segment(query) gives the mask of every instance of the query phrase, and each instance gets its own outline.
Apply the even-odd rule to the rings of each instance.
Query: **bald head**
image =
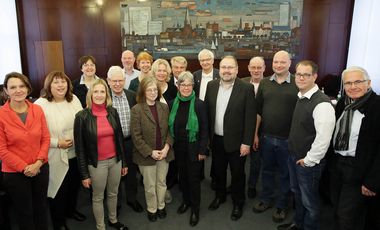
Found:
[[[121,59],[122,64],[125,70],[132,70],[134,65],[135,59],[134,53],[133,52],[129,50],[125,50],[122,54]]]
[[[263,77],[263,75],[265,71],[265,62],[263,58],[261,57],[252,57],[250,61],[248,66],[248,70],[249,70],[251,76],[251,80],[256,83],[259,83]]]
[[[275,74],[279,77],[286,77],[289,73],[289,69],[291,64],[291,60],[290,55],[289,53],[283,50],[282,50],[280,51],[279,51],[274,55],[273,60],[272,67]]]

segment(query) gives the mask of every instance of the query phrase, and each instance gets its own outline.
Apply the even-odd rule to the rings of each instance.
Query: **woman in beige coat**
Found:
[[[152,77],[146,77],[140,83],[137,95],[137,104],[132,108],[131,119],[131,133],[134,144],[133,157],[133,161],[138,165],[143,178],[147,208],[147,213],[149,221],[153,222],[157,220],[157,216],[161,219],[166,217],[165,203],[164,200],[166,189],[166,176],[168,169],[168,162],[174,159],[172,147],[172,140],[169,134],[168,123],[169,110],[167,105],[160,102],[161,92],[157,84],[157,80]]]

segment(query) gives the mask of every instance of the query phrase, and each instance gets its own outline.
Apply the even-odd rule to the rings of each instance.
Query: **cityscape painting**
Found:
[[[120,3],[121,16],[122,46],[123,50],[127,49],[137,53],[145,50],[152,54],[154,58],[168,58],[179,55],[189,59],[197,59],[198,52],[205,48],[212,50],[217,58],[227,55],[232,55],[240,59],[248,59],[254,56],[261,56],[265,58],[271,58],[276,51],[287,50],[293,57],[297,57],[300,47],[301,30],[300,29],[303,4],[303,0],[185,0],[128,0]]]

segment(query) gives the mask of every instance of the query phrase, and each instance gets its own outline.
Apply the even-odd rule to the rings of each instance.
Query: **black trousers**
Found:
[[[77,199],[80,186],[80,177],[78,168],[77,159],[73,158],[69,160],[69,169],[65,176],[65,177],[55,197],[53,198],[49,198],[49,205],[52,222],[54,229],[58,229],[60,226],[65,225],[66,220],[65,216],[71,216],[76,209],[77,203]]]
[[[11,198],[17,214],[17,221],[20,230],[48,230],[48,210],[47,193],[49,174],[49,167],[47,163],[41,167],[39,174],[34,177],[27,177],[21,173],[4,173],[3,178],[4,182],[4,186]]]
[[[234,205],[243,206],[245,199],[245,181],[246,177],[245,172],[245,166],[246,156],[240,158],[240,151],[231,152],[227,152],[224,148],[223,136],[214,135],[212,146],[212,162],[214,167],[216,186],[216,197],[222,199],[226,199],[226,189],[227,169],[228,165],[230,166],[231,176],[231,197],[233,201]]]
[[[352,157],[345,157],[336,155],[334,159],[335,164],[331,165],[330,172],[330,180],[331,200],[333,204],[336,217],[335,229],[344,230],[358,230],[364,229],[368,206],[368,197],[363,196],[361,192],[361,183],[357,182],[354,182],[355,168],[353,167],[355,159]]]
[[[190,205],[193,212],[199,213],[201,196],[201,178],[202,162],[198,161],[194,161],[190,160],[188,149],[188,145],[187,140],[183,142],[175,142],[174,147],[175,156],[179,175],[180,188],[181,188],[183,200],[184,203]]]
[[[133,143],[131,138],[124,138],[125,155],[127,163],[128,171],[127,175],[123,177],[122,177],[120,185],[119,183],[118,200],[118,206],[121,206],[122,196],[122,184],[124,184],[126,197],[127,202],[135,202],[137,193],[137,165],[133,163],[132,155]]]

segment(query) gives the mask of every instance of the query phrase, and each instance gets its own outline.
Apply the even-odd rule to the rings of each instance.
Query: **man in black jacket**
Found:
[[[336,216],[336,228],[341,230],[360,229],[364,229],[370,204],[376,200],[380,194],[380,103],[380,97],[373,92],[371,88],[371,81],[366,70],[360,67],[350,67],[342,72],[342,83],[344,87],[345,96],[339,101],[336,107],[336,116],[337,120],[331,148],[332,149],[328,165],[331,176],[330,180],[331,196]],[[377,222],[379,217],[379,207],[371,210],[371,217],[377,211]],[[379,229],[379,226],[370,228],[371,229]]]
[[[137,171],[137,166],[133,163],[132,159],[132,155],[133,143],[130,134],[130,116],[131,108],[136,104],[135,93],[129,90],[124,89],[125,77],[122,69],[118,66],[111,66],[107,74],[107,80],[111,90],[111,94],[112,98],[113,106],[118,112],[120,118],[124,139],[125,155],[128,169],[128,173],[124,180],[126,195],[127,204],[136,212],[142,212],[143,208],[136,198],[137,192],[137,181],[136,177]],[[119,209],[121,206],[120,202],[121,202],[122,195],[121,182],[119,186],[118,201],[118,205]]]
[[[245,165],[246,155],[250,154],[250,149],[252,145],[256,121],[256,107],[254,97],[253,86],[244,82],[237,77],[238,69],[238,65],[236,59],[232,56],[225,56],[220,63],[220,79],[214,80],[208,83],[205,100],[208,111],[211,144],[212,148],[212,160],[214,165],[216,186],[216,197],[209,206],[209,210],[215,210],[219,208],[220,204],[225,202],[226,198],[226,181],[227,167],[229,163],[232,177],[231,180],[231,195],[233,202],[233,208],[231,216],[231,220],[238,220],[242,215],[243,206],[245,201]]]

